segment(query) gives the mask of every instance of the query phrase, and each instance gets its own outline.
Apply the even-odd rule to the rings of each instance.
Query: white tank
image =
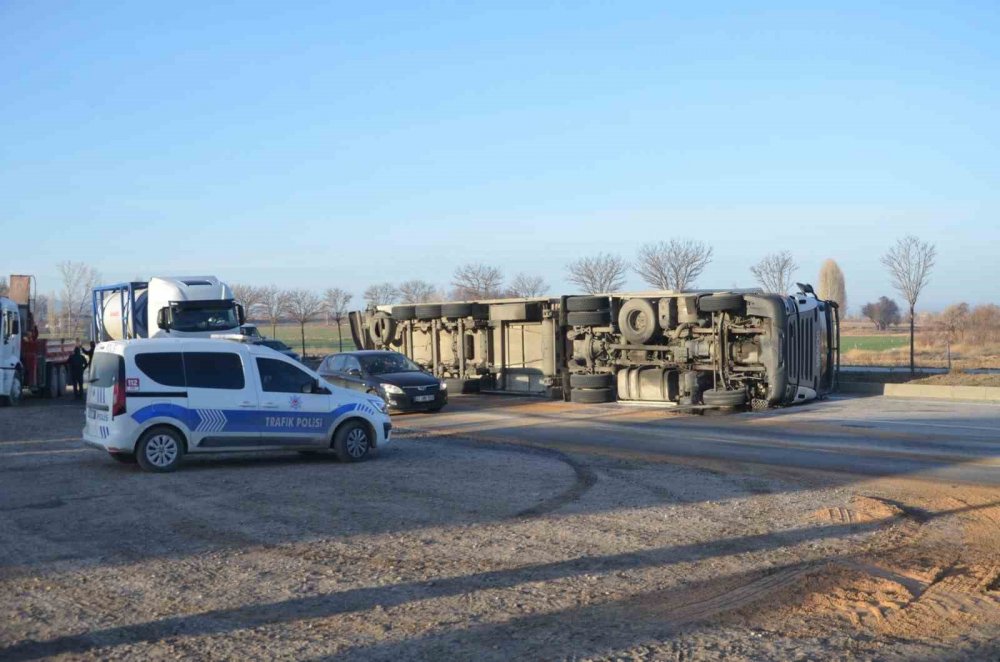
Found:
[[[123,340],[122,312],[122,296],[117,292],[104,294],[103,311],[103,340]],[[142,338],[148,337],[147,311],[148,305],[148,299],[146,290],[139,290],[135,296],[136,315],[132,318],[134,333],[131,337]],[[127,293],[126,292],[124,306],[126,312],[130,305]]]

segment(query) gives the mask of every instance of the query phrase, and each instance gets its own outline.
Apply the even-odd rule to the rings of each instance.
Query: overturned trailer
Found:
[[[747,405],[757,409],[787,405],[823,396],[835,388],[839,367],[839,315],[836,303],[817,299],[810,286],[800,286],[802,291],[788,297],[746,290],[625,293],[391,306],[349,313],[352,335],[359,349],[396,349],[448,383],[450,390],[534,394],[584,403],[635,401],[693,407],[735,407]]]

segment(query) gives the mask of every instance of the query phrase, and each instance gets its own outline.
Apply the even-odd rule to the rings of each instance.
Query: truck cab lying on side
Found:
[[[401,352],[439,378],[452,382],[451,392],[479,390],[538,394],[583,403],[634,401],[693,407],[752,407],[760,410],[819,398],[835,389],[839,364],[839,317],[836,303],[817,299],[810,286],[802,286],[795,295],[765,294],[755,290],[616,293],[612,294],[411,305],[354,312],[349,315],[355,343],[363,349],[391,349]]]

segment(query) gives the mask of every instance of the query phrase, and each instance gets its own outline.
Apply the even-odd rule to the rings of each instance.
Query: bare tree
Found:
[[[711,261],[714,249],[702,242],[690,239],[672,239],[668,241],[648,243],[640,247],[637,256],[635,270],[646,283],[659,289],[681,291],[692,287],[697,279]]]
[[[271,324],[272,330],[272,339],[276,334],[276,325],[285,315],[289,299],[289,291],[281,289],[273,285],[262,288],[261,295],[261,306],[263,307],[266,317]]]
[[[509,294],[514,297],[524,297],[526,298],[542,296],[549,288],[548,284],[539,276],[534,276],[523,273],[519,273],[514,277],[509,288]]]
[[[263,305],[263,291],[265,288],[246,284],[236,283],[231,285],[235,301],[243,305],[248,317],[250,316],[254,308]]]
[[[847,314],[847,299],[844,275],[837,262],[832,259],[827,259],[822,265],[819,273],[817,289],[818,297],[823,300],[834,301],[838,304],[842,316]]]
[[[363,295],[367,304],[370,306],[388,305],[396,302],[399,296],[399,290],[392,284],[388,282],[384,282],[370,285],[365,291]]]
[[[78,323],[87,316],[87,308],[91,301],[91,291],[97,286],[100,279],[99,273],[92,267],[82,262],[64,261],[57,265],[62,285],[61,295],[63,317],[65,326],[64,331],[70,335],[78,335],[79,330]]]
[[[324,311],[324,301],[309,289],[296,289],[287,292],[287,300],[285,306],[285,312],[288,317],[300,324],[302,356],[306,356],[305,336],[304,325],[311,321]]]
[[[401,283],[398,288],[400,302],[406,304],[416,304],[429,302],[435,298],[437,291],[433,285],[425,281],[417,279],[413,279]]]
[[[7,296],[9,292],[8,282],[6,277],[0,277],[0,296]]]
[[[347,306],[352,298],[351,294],[339,288],[327,288],[324,293],[324,301],[326,312],[337,323],[338,337],[338,351],[343,351],[342,326],[342,321],[347,313]]]
[[[49,298],[45,295],[38,295],[35,300],[33,316],[35,325],[40,329],[44,328],[47,324],[49,316]]]
[[[896,243],[882,258],[882,264],[887,268],[894,288],[904,297],[909,307],[910,333],[910,362],[911,374],[915,373],[915,353],[914,349],[915,331],[915,307],[921,293],[928,281],[936,259],[936,249],[934,245],[920,240],[914,236],[910,235],[899,239]]]
[[[787,294],[792,284],[792,276],[798,267],[790,251],[783,251],[776,253],[768,254],[756,265],[750,268],[755,279],[767,292],[777,294]]]
[[[611,254],[597,254],[597,255],[581,258],[567,265],[568,275],[568,280],[582,288],[587,293],[594,294],[612,292],[622,287],[625,281],[625,276],[628,266],[627,262],[622,257]]]
[[[503,274],[500,268],[480,263],[469,263],[457,267],[453,275],[454,298],[462,300],[487,299],[502,297]]]

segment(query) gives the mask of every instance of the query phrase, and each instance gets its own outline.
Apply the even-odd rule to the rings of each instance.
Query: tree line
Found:
[[[634,271],[645,283],[656,289],[681,291],[693,288],[713,257],[714,249],[703,241],[677,238],[641,245],[632,261],[614,253],[598,253],[578,258],[566,266],[566,279],[590,295],[621,290],[630,271]],[[362,294],[366,305],[416,304],[439,300],[466,300],[544,296],[550,288],[541,276],[520,272],[508,281],[501,267],[480,263],[466,263],[454,269],[449,289],[442,289],[426,281],[415,278],[398,283],[382,282],[369,285]],[[338,325],[338,338],[342,344],[341,326],[353,295],[338,287],[328,288],[320,294],[308,289],[286,289],[237,283],[232,285],[235,297],[252,317],[269,321],[274,336],[278,322],[287,320],[299,323],[304,351],[306,324],[324,315]],[[928,281],[937,256],[935,246],[909,235],[900,239],[880,258],[894,288],[903,296],[909,310],[911,362],[913,367],[914,320],[916,304]],[[57,265],[61,283],[60,298],[61,307],[56,325],[63,332],[77,333],[89,318],[90,292],[101,281],[99,272],[83,262],[63,261]],[[750,273],[765,292],[786,294],[790,291],[798,265],[790,251],[771,252],[750,268]],[[844,274],[834,260],[824,261],[817,280],[817,294],[824,299],[836,301],[844,313],[847,309],[847,295]],[[882,330],[901,321],[900,307],[886,296],[865,305],[860,310]],[[48,317],[49,297],[39,296],[36,301],[36,313],[40,321]],[[0,294],[7,290],[7,279],[1,279]]]

